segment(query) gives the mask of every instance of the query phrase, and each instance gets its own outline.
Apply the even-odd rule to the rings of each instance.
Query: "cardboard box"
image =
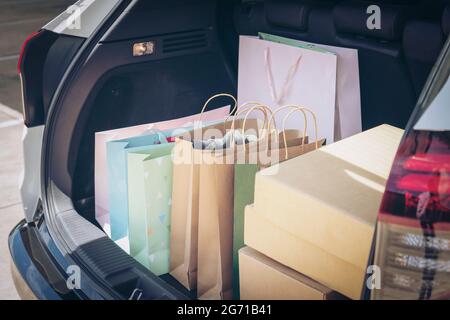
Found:
[[[249,247],[245,247],[239,250],[240,295],[241,300],[327,300],[344,299],[343,296],[299,273],[273,260],[253,249]]]
[[[269,256],[345,295],[355,299],[360,297],[374,233],[376,218],[388,175],[403,133],[402,130],[387,125],[383,125],[307,154],[259,172],[255,181],[255,212],[271,225],[280,229],[280,234],[286,233],[294,239],[308,243],[311,253],[304,255],[301,262],[292,260],[292,252],[300,249],[292,246],[286,251],[286,257],[275,258],[273,254]],[[305,269],[304,260],[308,260],[317,270]],[[246,243],[259,251],[274,252],[280,248],[265,250]],[[318,255],[315,251],[320,251],[321,261],[311,260]],[[247,234],[246,239],[251,240]],[[270,238],[275,238],[271,233]]]
[[[362,274],[358,268],[307,242],[296,236],[289,233],[267,220],[263,215],[256,213],[254,206],[247,206],[245,212],[244,237],[244,241],[247,246],[251,247],[265,255],[286,266],[303,274],[328,287],[332,285],[337,288],[347,288],[347,291],[356,291],[361,286],[360,281],[354,282],[355,273],[358,277]]]

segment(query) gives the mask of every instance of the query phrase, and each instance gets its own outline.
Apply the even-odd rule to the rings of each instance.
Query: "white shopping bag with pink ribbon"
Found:
[[[335,138],[336,114],[335,110],[336,102],[337,56],[330,52],[324,52],[277,43],[247,36],[241,36],[240,40],[239,61],[238,92],[238,103],[241,104],[246,101],[258,101],[269,106],[274,110],[286,105],[296,105],[308,108],[314,112],[317,117],[318,127],[318,134],[320,138],[326,138],[328,144],[334,142]],[[286,128],[297,128],[299,119],[290,118],[286,123]],[[276,119],[278,127],[282,126],[286,114],[280,112]],[[308,136],[315,136],[313,126],[308,129]]]

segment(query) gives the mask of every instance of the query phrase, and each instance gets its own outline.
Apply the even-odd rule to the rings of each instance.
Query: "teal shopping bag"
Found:
[[[170,225],[170,217],[172,201],[172,173],[173,167],[171,153],[174,143],[157,145],[141,148],[136,148],[128,152],[128,164],[129,232],[130,254],[138,261],[158,276],[169,272]]]

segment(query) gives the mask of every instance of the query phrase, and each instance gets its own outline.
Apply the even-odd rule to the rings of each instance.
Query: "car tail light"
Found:
[[[29,35],[23,44],[19,58],[18,65],[18,70],[21,80],[22,89],[23,107],[24,122],[27,127],[32,127],[44,124],[45,117],[45,113],[43,101],[43,71],[48,51],[59,36],[46,30],[42,30]]]
[[[433,299],[450,298],[450,131],[420,131],[414,130],[409,133],[400,146],[391,174],[387,184],[379,215],[375,261],[382,271],[381,288],[373,290],[372,297],[376,299]]]

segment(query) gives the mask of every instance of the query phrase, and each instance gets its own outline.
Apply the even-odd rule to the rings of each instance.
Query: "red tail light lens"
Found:
[[[417,154],[405,161],[404,168],[407,170],[421,172],[427,172],[429,173],[434,171],[438,167],[450,171],[450,154],[441,154]]]
[[[382,289],[373,291],[373,298],[378,299],[430,299],[450,297],[450,132],[436,132],[412,131],[402,144],[398,152],[380,209],[377,239],[376,258],[375,263],[382,269]]]

